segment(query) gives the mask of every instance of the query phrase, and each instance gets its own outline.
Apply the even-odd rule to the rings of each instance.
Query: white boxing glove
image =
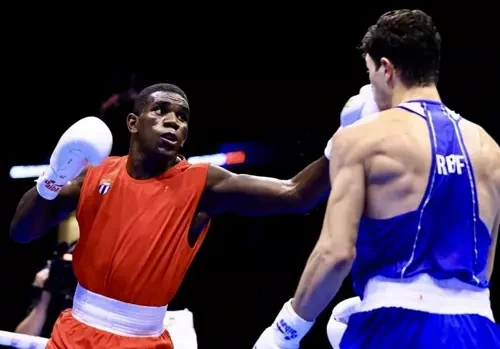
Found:
[[[50,160],[50,164],[44,172],[37,180],[36,188],[40,196],[48,200],[52,200],[56,198],[62,188],[70,181],[75,178],[81,173],[88,163],[94,166],[101,164],[108,156],[111,150],[113,141],[111,132],[104,122],[95,117],[86,117],[73,124],[61,137],[52,154]]]
[[[332,314],[329,321],[327,325],[327,335],[331,345],[335,349],[339,349],[341,340],[344,333],[346,331],[348,322],[351,315],[358,312],[361,304],[361,301],[359,297],[354,297],[348,299],[341,302],[333,309]]]
[[[193,318],[193,314],[187,309],[184,310],[174,311],[167,311],[164,320],[164,326],[168,331],[175,349],[198,349],[197,336],[194,327]]]
[[[359,94],[352,97],[348,100],[341,112],[340,118],[341,126],[346,127],[365,117],[376,113],[380,111],[376,103],[373,95],[373,91],[371,85],[365,85],[360,89]]]
[[[300,345],[300,342],[314,324],[314,321],[309,322],[301,318],[294,310],[290,299],[283,307],[274,322],[272,326],[268,327],[261,335],[253,347],[253,349],[298,349]]]
[[[341,127],[346,127],[352,124],[366,116],[379,112],[379,110],[374,99],[373,93],[371,85],[365,85],[360,89],[359,94],[353,96],[348,100],[340,114],[340,121]],[[330,160],[331,153],[332,141],[330,138],[324,151],[325,156]]]
[[[328,141],[324,151],[324,156],[329,160],[331,159],[332,143],[332,139],[331,137],[329,141]]]

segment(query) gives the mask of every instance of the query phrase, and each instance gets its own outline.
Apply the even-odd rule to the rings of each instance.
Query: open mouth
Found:
[[[161,138],[168,141],[172,143],[176,143],[178,139],[175,133],[170,132],[162,135]]]

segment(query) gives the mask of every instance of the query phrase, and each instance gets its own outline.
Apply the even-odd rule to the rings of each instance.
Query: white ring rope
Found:
[[[0,345],[9,346],[14,348],[27,349],[42,349],[46,347],[49,340],[46,338],[10,332],[0,330]]]

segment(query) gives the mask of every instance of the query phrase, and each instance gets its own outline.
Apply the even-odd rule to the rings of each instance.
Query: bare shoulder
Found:
[[[210,189],[212,188],[223,181],[224,181],[234,176],[235,176],[235,174],[219,166],[211,164],[209,164],[208,168],[206,185],[206,189]]]
[[[491,151],[496,157],[498,159],[500,159],[500,147],[498,144],[485,129],[478,125],[474,124],[478,129],[480,135],[481,145],[482,149]]]
[[[353,159],[358,158],[365,158],[371,153],[377,149],[377,144],[379,144],[391,134],[390,129],[388,126],[388,121],[393,113],[392,109],[370,115],[364,117],[355,123],[347,127],[339,129],[334,135],[332,141],[332,147],[337,156],[341,155],[348,156]]]

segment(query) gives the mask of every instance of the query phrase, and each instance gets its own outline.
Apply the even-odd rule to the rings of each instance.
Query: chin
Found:
[[[171,158],[176,157],[178,153],[177,149],[174,149],[158,148],[155,153],[160,156],[165,157]]]

